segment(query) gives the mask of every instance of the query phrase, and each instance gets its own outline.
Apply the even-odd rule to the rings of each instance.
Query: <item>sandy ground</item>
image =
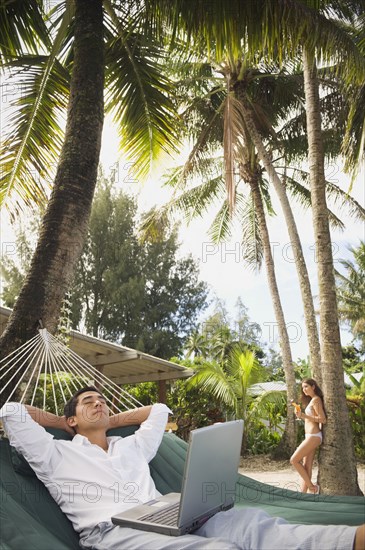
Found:
[[[266,454],[252,457],[246,457],[241,460],[239,472],[256,480],[278,487],[293,490],[300,490],[299,483],[299,477],[296,471],[289,465],[287,461],[272,461]],[[358,479],[360,488],[365,495],[365,464],[358,464]],[[316,481],[318,469],[317,464],[314,464],[312,481]]]

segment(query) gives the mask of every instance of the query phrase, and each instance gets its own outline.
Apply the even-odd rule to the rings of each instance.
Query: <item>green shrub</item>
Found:
[[[363,395],[354,395],[347,397],[347,402],[349,410],[350,419],[352,427],[354,440],[355,453],[357,458],[361,460],[365,460],[365,429],[364,431],[365,423],[365,400]]]
[[[263,454],[267,454],[273,451],[278,444],[281,438],[281,434],[271,431],[261,422],[258,421],[251,423],[250,429],[247,435],[247,452],[252,455]]]

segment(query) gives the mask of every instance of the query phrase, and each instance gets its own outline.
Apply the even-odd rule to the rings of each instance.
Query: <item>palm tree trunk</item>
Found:
[[[309,348],[310,362],[313,375],[320,384],[321,380],[320,361],[321,363],[320,346],[317,325],[310,282],[302,248],[294,216],[287,196],[285,187],[277,173],[273,165],[269,154],[266,150],[261,137],[257,129],[249,107],[245,104],[245,100],[241,98],[241,102],[243,110],[245,121],[252,140],[258,153],[258,155],[266,170],[278,196],[280,201],[293,250],[295,263],[298,276],[304,310],[304,314]]]
[[[252,195],[255,205],[255,210],[258,220],[263,246],[266,271],[276,319],[278,326],[279,339],[282,353],[283,365],[287,387],[287,410],[291,411],[290,401],[296,399],[296,385],[289,339],[276,278],[274,262],[272,255],[269,235],[259,184],[258,174],[252,174],[250,164],[246,165],[245,180],[249,183]],[[288,458],[294,450],[296,446],[296,428],[295,419],[293,414],[288,414],[284,434],[276,455]]]
[[[53,189],[42,225],[38,242],[27,277],[6,328],[0,340],[0,358],[4,357],[35,334],[40,321],[51,332],[55,331],[63,298],[72,280],[75,267],[81,252],[86,235],[90,211],[96,182],[104,114],[103,99],[104,77],[104,56],[102,0],[75,0],[74,62],[72,74],[65,138],[58,166]]]
[[[356,460],[343,380],[342,353],[338,317],[331,237],[329,227],[326,198],[323,143],[321,129],[321,120],[319,104],[319,89],[316,71],[315,57],[308,50],[304,50],[303,60],[309,154],[309,165],[312,208],[319,290],[320,312],[320,335],[322,358],[321,368],[322,372],[322,383],[328,420],[325,431],[325,436],[320,455],[320,484],[324,491],[331,494],[354,495],[361,494],[357,479]]]

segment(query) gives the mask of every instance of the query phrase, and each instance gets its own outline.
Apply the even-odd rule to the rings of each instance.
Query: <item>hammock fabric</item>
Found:
[[[71,524],[22,456],[9,446],[8,439],[2,439],[0,444],[1,501],[0,516],[0,550],[79,550],[78,537]],[[280,516],[294,523],[319,524],[335,524],[358,525],[363,523],[365,498],[359,497],[306,495],[289,490],[277,488],[253,480],[240,474],[236,487],[236,507],[261,507],[273,516]],[[150,464],[151,474],[160,493],[180,492],[187,447],[186,443],[171,433],[166,433],[156,456]],[[127,436],[134,432],[138,427],[129,427],[111,430],[108,434]],[[57,438],[69,439],[68,433],[58,430],[48,430]]]

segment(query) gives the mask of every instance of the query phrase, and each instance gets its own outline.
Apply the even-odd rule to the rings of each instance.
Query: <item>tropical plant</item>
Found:
[[[246,52],[237,62],[226,61],[223,68],[208,63],[184,65],[182,70],[185,80],[180,81],[181,101],[185,107],[182,116],[186,123],[187,135],[195,139],[194,146],[184,167],[173,170],[167,181],[180,195],[175,196],[163,209],[153,213],[147,224],[179,210],[189,219],[194,216],[203,215],[208,205],[221,199],[223,204],[211,227],[211,235],[215,241],[229,237],[234,208],[234,217],[242,226],[243,241],[242,246],[244,259],[256,269],[260,267],[263,255],[279,329],[285,375],[288,388],[288,404],[296,393],[290,346],[276,278],[270,240],[267,227],[267,215],[273,213],[269,193],[269,189],[259,162],[261,160],[280,197],[292,242],[302,293],[310,351],[310,358],[313,372],[320,379],[320,363],[319,344],[316,321],[308,275],[287,191],[310,207],[309,192],[303,185],[304,171],[300,170],[295,171],[301,178],[289,176],[289,166],[285,166],[280,178],[272,160],[274,152],[294,159],[304,153],[297,143],[294,151],[288,134],[287,111],[295,112],[294,121],[302,120],[303,82],[300,74],[291,75],[283,69],[271,65],[267,67],[264,59],[252,60]],[[359,217],[364,217],[364,210],[335,186],[327,182],[328,192],[343,202],[348,201]],[[288,421],[288,448],[282,451],[288,454],[294,449],[296,440],[294,419],[290,417]],[[225,202],[226,189],[219,174],[224,169],[230,205]],[[190,189],[187,179],[202,178],[204,182]],[[322,103],[326,111],[333,109],[333,98]],[[224,162],[215,152],[224,146]],[[239,187],[241,181],[248,184],[249,192]],[[277,134],[275,128],[284,122],[284,129]],[[342,223],[331,212],[332,223]],[[329,136],[333,142],[334,130],[331,125]],[[286,446],[286,438],[282,439],[282,447]],[[340,140],[337,140],[337,153],[340,148]],[[306,132],[301,124],[301,132]],[[194,94],[190,91],[193,84]]]
[[[225,421],[226,417],[226,413],[220,401],[207,392],[203,392],[198,388],[190,387],[185,380],[177,380],[172,383],[167,394],[167,403],[169,407],[173,412],[172,420],[176,422],[177,426],[176,434],[187,442],[190,431],[194,429],[213,424],[213,423]],[[188,363],[184,361],[185,366],[188,366],[195,369],[196,363]]]
[[[280,441],[281,435],[277,432],[271,430],[258,420],[254,420],[251,424],[247,439],[247,452],[252,455],[265,454],[273,453],[277,447]]]
[[[212,423],[225,420],[225,414],[222,409],[221,404],[209,394],[201,392],[198,388],[188,388],[185,380],[177,380],[171,382],[168,388],[166,399],[166,403],[172,412],[171,422],[177,424],[176,434],[187,442],[191,430],[212,424]],[[158,388],[156,383],[148,382],[135,385],[126,385],[122,387],[144,405],[150,405],[158,401]],[[173,357],[172,361],[191,369],[199,364],[199,360],[192,361],[188,360],[182,360],[177,357]]]
[[[189,359],[192,355],[194,359],[199,356],[205,358],[208,352],[208,344],[207,340],[206,335],[201,333],[197,328],[189,335],[185,343],[185,356]]]
[[[259,335],[261,334],[261,327],[256,323],[251,321],[246,307],[239,297],[236,304],[237,310],[237,317],[232,321],[230,320],[224,303],[220,300],[216,301],[214,310],[212,314],[202,322],[199,328],[191,333],[185,344],[185,357],[190,358],[192,354],[196,358],[223,363],[229,359],[231,351],[238,346],[242,349],[248,349],[255,352],[257,359],[261,361],[264,357],[264,353],[260,345]]]
[[[359,341],[363,350],[365,351],[365,242],[361,241],[359,245],[349,247],[350,252],[352,253],[353,259],[345,260],[340,260],[340,263],[344,269],[344,274],[336,270],[337,293],[338,308],[340,319],[350,327],[355,340]]]
[[[347,373],[355,373],[360,371],[364,363],[365,359],[365,349],[359,349],[352,344],[344,347],[343,346],[342,353],[344,369]]]
[[[365,414],[365,370],[363,369],[361,378],[357,379],[349,372],[347,373],[353,384],[353,388],[347,392],[347,402],[352,430],[354,435],[355,447],[355,453],[358,459],[365,460],[365,440],[364,436]]]
[[[246,453],[247,443],[247,435],[250,430],[251,423],[254,418],[260,418],[264,415],[265,403],[284,399],[281,392],[265,392],[255,399],[250,392],[250,385],[262,380],[265,374],[263,369],[259,364],[253,352],[248,350],[244,351],[237,346],[230,354],[228,359],[225,363],[209,362],[204,362],[200,365],[195,366],[195,374],[186,382],[189,388],[196,387],[212,395],[228,409],[235,418],[244,420],[244,432],[241,450],[242,454]]]
[[[55,19],[45,18],[51,24],[50,33],[42,17],[45,3],[15,1],[6,3],[1,13],[1,52],[6,60],[30,51],[32,55],[36,86],[22,98],[21,105],[27,106],[21,116],[16,112],[13,121],[30,121],[30,125],[22,123],[11,139],[5,139],[5,160],[11,168],[6,170],[1,187],[1,197],[5,199],[16,183],[21,189],[21,182],[31,180],[26,159],[36,163],[38,172],[44,172],[50,168],[52,153],[57,142],[51,101],[44,101],[41,111],[42,98],[48,98],[52,80],[66,82],[69,74],[60,69],[60,59],[65,56],[65,66],[72,70],[69,105],[65,137],[52,194],[44,220],[38,245],[29,273],[1,341],[1,354],[5,355],[35,333],[40,318],[52,332],[56,325],[60,307],[82,249],[95,185],[103,119],[104,44],[102,0],[80,0],[57,4],[53,12]],[[113,57],[115,70],[106,74],[123,103],[110,103],[111,109],[123,117],[123,128],[130,139],[131,149],[134,154],[140,145],[144,150],[144,159],[154,156],[155,144],[167,147],[173,140],[176,128],[170,116],[172,109],[161,91],[167,82],[160,82],[161,71],[157,70],[148,82],[158,82],[158,94],[146,94],[139,78],[136,89],[129,85],[128,75],[133,74],[138,58],[147,73],[155,43],[150,41],[146,49],[143,38],[170,24],[174,26],[174,36],[178,36],[180,30],[197,41],[202,40],[209,46],[215,42],[215,56],[218,61],[226,54],[226,47],[234,58],[242,52],[242,42],[250,51],[261,50],[281,58],[292,55],[301,40],[312,56],[314,48],[341,56],[352,69],[353,78],[362,78],[354,72],[352,42],[346,36],[304,3],[298,1],[276,0],[274,10],[271,0],[252,2],[232,0],[228,3],[212,2],[208,11],[204,0],[196,0],[192,3],[157,0],[145,3],[104,0],[107,14],[104,35],[108,43],[107,53]],[[141,109],[140,105],[146,106],[146,99],[157,96],[156,109]],[[338,352],[338,342],[332,353],[326,349],[325,362]],[[319,210],[326,212],[323,197],[319,197]],[[38,44],[49,54],[40,59]],[[133,71],[120,70],[121,59]],[[127,120],[137,120],[137,125],[130,127]],[[147,142],[140,137],[147,127]],[[139,170],[144,171],[148,163],[141,162]],[[39,149],[42,143],[49,143],[43,152]],[[70,43],[73,48],[71,56],[66,48]],[[321,269],[326,264],[319,254]],[[328,382],[337,378],[328,373]],[[124,100],[131,89],[130,102]],[[327,232],[324,245],[330,245]],[[334,315],[328,315],[328,321],[335,321]],[[339,363],[333,363],[337,376]],[[147,123],[141,125],[142,112]],[[24,55],[18,64],[24,66]],[[344,485],[351,486],[344,476]],[[317,218],[316,231],[321,225]],[[330,256],[326,265],[332,265]],[[322,308],[322,318],[327,312]],[[324,330],[324,337],[331,332]],[[120,47],[120,55],[114,52]],[[61,71],[63,80],[57,76]]]
[[[16,97],[12,109],[8,135],[3,141],[3,174],[0,187],[1,202],[19,193],[18,204],[22,199],[28,203],[37,197],[43,202],[45,194],[40,187],[42,178],[51,173],[58,159],[62,140],[57,118],[70,96],[65,136],[52,194],[44,221],[38,247],[25,285],[1,342],[2,353],[6,354],[34,334],[39,318],[52,331],[56,325],[60,307],[82,248],[95,185],[104,111],[103,101],[104,71],[107,87],[106,108],[113,113],[124,137],[123,143],[133,158],[138,173],[145,173],[158,150],[170,148],[176,141],[176,117],[166,91],[171,89],[169,79],[164,75],[160,64],[162,52],[156,35],[173,26],[175,38],[182,32],[210,44],[214,40],[218,57],[227,47],[235,54],[241,50],[243,39],[254,51],[259,46],[269,54],[291,52],[301,38],[307,36],[312,41],[334,45],[328,38],[328,29],[315,14],[300,2],[295,2],[295,10],[289,9],[286,0],[278,0],[274,12],[270,1],[262,0],[254,4],[231,0],[228,10],[220,1],[209,10],[204,9],[202,0],[192,3],[157,1],[80,0],[55,3],[14,1],[6,2],[1,12],[1,53],[8,69],[16,70],[15,85],[22,90],[22,97]],[[346,50],[342,42],[340,52]]]

